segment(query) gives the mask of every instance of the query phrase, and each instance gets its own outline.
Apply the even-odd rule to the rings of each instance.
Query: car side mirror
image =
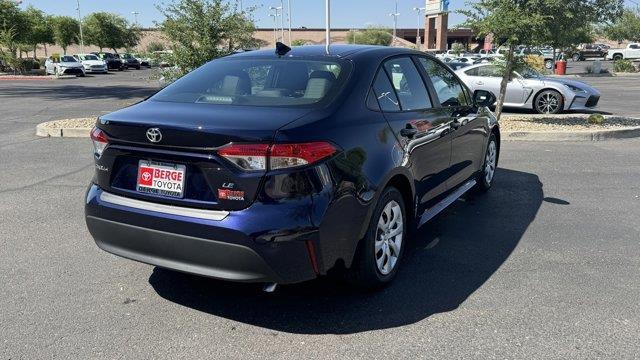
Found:
[[[473,96],[473,100],[474,104],[478,107],[487,107],[493,105],[496,101],[497,100],[495,96],[491,92],[484,90],[476,90]]]

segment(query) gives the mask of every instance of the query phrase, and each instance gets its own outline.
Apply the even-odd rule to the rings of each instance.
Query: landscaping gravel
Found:
[[[65,119],[57,120],[43,123],[39,126],[50,129],[56,129],[79,128],[90,128],[94,126],[97,117],[85,117],[87,118]]]
[[[613,116],[604,116],[605,122],[601,125],[591,124],[587,121],[589,114],[540,115],[524,114],[522,115],[506,115],[501,118],[500,122],[501,130],[507,132],[526,132],[530,131],[551,132],[575,132],[586,131],[609,130],[617,130],[636,127],[640,126],[640,119],[636,118]]]

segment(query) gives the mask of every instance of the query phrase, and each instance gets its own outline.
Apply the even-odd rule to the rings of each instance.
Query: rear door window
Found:
[[[377,74],[372,87],[372,92],[370,92],[368,100],[370,105],[368,106],[372,107],[372,99],[378,103],[381,110],[387,112],[395,112],[400,111],[400,105],[395,92],[387,75],[383,69],[380,69]]]
[[[427,109],[432,107],[426,87],[419,72],[412,61],[409,57],[399,57],[386,61],[383,66],[389,77],[396,92],[402,111],[407,111]]]

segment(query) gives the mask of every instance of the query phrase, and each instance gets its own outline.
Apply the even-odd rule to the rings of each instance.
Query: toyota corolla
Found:
[[[432,56],[406,49],[364,46],[332,46],[328,54],[324,47],[308,46],[291,49],[279,43],[278,49],[247,52],[211,61],[138,104],[100,117],[90,135],[94,146],[95,174],[86,195],[86,223],[98,246],[109,253],[161,267],[225,280],[268,284],[301,282],[321,276],[333,269],[364,289],[389,284],[399,269],[411,229],[419,227],[469,190],[487,191],[492,185],[500,151],[500,129],[488,107],[496,98],[483,90],[472,93],[450,69]]]

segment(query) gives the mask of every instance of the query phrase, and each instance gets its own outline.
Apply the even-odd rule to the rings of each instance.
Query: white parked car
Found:
[[[86,76],[83,64],[79,60],[72,56],[68,55],[65,55],[58,58],[50,57],[45,61],[45,70],[47,74],[60,75],[74,75],[82,77]]]
[[[628,59],[632,60],[636,59],[640,59],[640,43],[632,43],[628,44],[626,48],[615,48],[609,49],[606,58],[608,60],[613,60]]]
[[[493,58],[503,56],[501,55],[496,53],[496,51],[492,49],[486,50],[488,49],[481,49],[480,51],[479,49],[478,55],[482,58]]]
[[[83,66],[86,73],[107,73],[108,71],[106,62],[102,60],[97,56],[93,54],[77,54],[73,56],[81,62]]]
[[[513,80],[508,83],[504,106],[506,108],[532,109],[539,113],[550,114],[555,114],[570,110],[591,110],[597,106],[601,94],[594,88],[582,82],[567,79],[546,77],[530,69],[525,71],[513,73]],[[500,85],[502,78],[502,69],[494,64],[477,64],[457,70],[456,73],[460,78],[472,91],[479,90],[489,91],[497,97],[499,93]]]
[[[464,63],[470,64],[474,64],[479,62],[483,59],[482,58],[476,55],[477,56],[463,56],[452,59],[451,62]]]

